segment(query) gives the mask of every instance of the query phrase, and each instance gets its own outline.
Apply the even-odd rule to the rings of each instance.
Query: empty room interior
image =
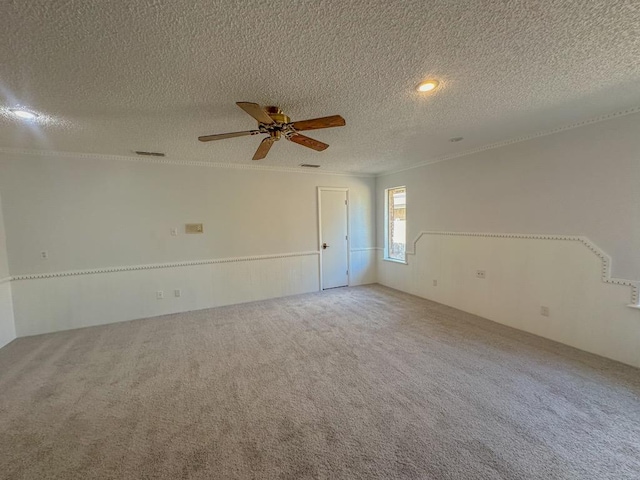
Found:
[[[7,1],[0,11],[0,479],[640,479],[640,4],[637,0],[323,1]]]

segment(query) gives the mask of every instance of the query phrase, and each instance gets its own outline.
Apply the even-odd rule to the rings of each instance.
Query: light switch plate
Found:
[[[195,224],[186,224],[185,227],[185,233],[190,234],[198,234],[203,233],[203,224],[199,223]]]

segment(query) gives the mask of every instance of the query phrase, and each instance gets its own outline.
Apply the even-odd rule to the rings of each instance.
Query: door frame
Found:
[[[320,291],[323,291],[323,271],[322,262],[323,258],[322,239],[322,204],[321,197],[323,191],[338,191],[346,193],[346,203],[347,241],[347,286],[350,286],[350,277],[351,273],[350,264],[350,243],[351,239],[350,228],[350,208],[349,187],[323,187],[317,186],[318,212],[318,235],[319,267],[319,283]]]

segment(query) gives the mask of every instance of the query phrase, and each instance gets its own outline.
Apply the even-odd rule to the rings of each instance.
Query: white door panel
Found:
[[[322,285],[323,289],[340,287],[348,285],[348,243],[347,190],[335,190],[319,188],[320,214],[320,240]]]

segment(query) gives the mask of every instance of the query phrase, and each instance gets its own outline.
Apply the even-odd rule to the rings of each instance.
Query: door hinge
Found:
[[[347,269],[346,273],[348,276],[349,273]]]
[[[345,240],[348,240],[348,236],[345,236]]]
[[[345,205],[348,205],[347,200],[345,200]]]

